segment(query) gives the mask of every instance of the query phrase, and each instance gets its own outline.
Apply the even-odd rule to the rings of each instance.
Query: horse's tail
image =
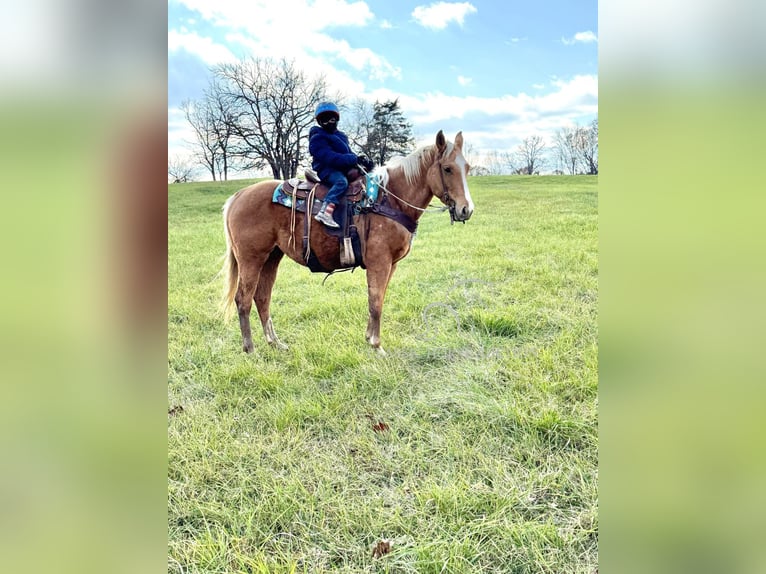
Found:
[[[224,231],[226,242],[226,252],[224,256],[224,261],[221,273],[225,276],[223,297],[221,303],[221,309],[225,318],[229,319],[233,316],[234,300],[238,285],[238,263],[233,251],[231,236],[228,224],[228,211],[233,201],[238,193],[231,196],[225,203],[223,207],[223,217]]]

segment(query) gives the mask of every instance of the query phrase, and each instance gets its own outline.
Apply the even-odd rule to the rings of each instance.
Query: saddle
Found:
[[[275,191],[272,201],[290,207],[296,211],[305,213],[303,241],[304,260],[311,271],[329,273],[334,270],[324,269],[309,244],[310,224],[320,225],[326,233],[339,239],[341,268],[365,267],[361,256],[361,243],[357,229],[353,222],[353,216],[364,194],[366,187],[365,176],[355,168],[348,173],[349,187],[336,208],[334,216],[340,227],[336,229],[326,227],[319,223],[310,221],[319,211],[329,189],[320,179],[313,170],[306,170],[304,174],[306,179],[293,178],[283,181]]]
[[[283,192],[290,196],[295,196],[296,200],[306,200],[311,192],[314,191],[316,200],[324,200],[329,188],[323,184],[318,176],[313,170],[308,169],[304,171],[305,181],[298,178],[293,178],[283,181],[281,185]],[[361,200],[365,187],[365,177],[355,168],[348,172],[349,186],[342,200],[348,203],[355,203]],[[315,212],[312,205],[312,214],[318,213],[320,207],[317,207]]]
[[[318,223],[327,234],[338,238],[340,243],[340,261],[342,269],[353,268],[357,266],[365,267],[361,254],[361,243],[357,229],[353,222],[353,216],[360,213],[371,213],[381,215],[395,221],[414,234],[417,228],[417,222],[398,209],[391,206],[386,195],[379,199],[378,194],[380,180],[371,175],[366,177],[355,167],[347,175],[350,183],[346,193],[341,199],[334,213],[334,217],[340,228],[332,229]],[[280,204],[294,211],[308,214],[304,218],[303,249],[304,261],[312,272],[334,272],[323,267],[310,246],[309,237],[313,216],[318,213],[329,189],[312,170],[306,170],[304,174],[306,179],[292,178],[281,182],[273,192],[272,202]],[[294,236],[295,215],[290,233]]]

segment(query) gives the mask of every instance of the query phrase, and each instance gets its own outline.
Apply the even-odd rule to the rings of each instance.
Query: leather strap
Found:
[[[386,200],[384,198],[384,202],[374,204],[367,209],[371,212],[379,214],[389,218],[395,221],[406,228],[411,233],[415,234],[418,223],[404,213],[388,205]]]

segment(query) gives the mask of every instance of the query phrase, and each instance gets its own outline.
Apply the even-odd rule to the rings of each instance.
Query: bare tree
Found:
[[[194,130],[196,142],[194,147],[198,161],[210,173],[213,180],[227,180],[229,169],[234,166],[232,122],[231,118],[230,105],[227,94],[217,80],[213,79],[207,87],[201,100],[183,102],[181,108],[187,120]]]
[[[521,166],[516,171],[517,173],[534,174],[539,174],[539,170],[544,166],[545,160],[543,153],[546,146],[541,136],[536,135],[525,138],[518,147],[516,153],[516,157]]]
[[[194,173],[194,166],[191,161],[178,155],[168,156],[168,171],[169,181],[173,183],[182,183],[192,181]]]
[[[205,105],[212,119],[210,127],[212,139],[218,143],[218,153],[216,157],[216,168],[219,175],[219,179],[228,180],[229,169],[237,167],[235,152],[236,152],[233,129],[233,124],[228,95],[219,82],[213,79],[205,93]]]
[[[480,159],[473,144],[469,142],[465,142],[463,146],[462,152],[465,159],[471,167],[471,173],[475,175],[479,175],[478,173],[474,173],[474,169],[479,167]],[[485,175],[487,174],[480,174]]]
[[[375,111],[372,103],[360,98],[353,101],[342,114],[343,129],[349,139],[352,149],[359,150],[369,157],[372,157],[372,151],[368,146],[374,123],[374,117]]]
[[[195,147],[195,156],[200,164],[211,174],[213,181],[216,181],[217,168],[220,162],[220,149],[215,127],[216,119],[214,115],[214,111],[209,108],[205,100],[195,101],[187,100],[181,103],[181,107],[186,119],[191,126],[195,134],[196,143]]]
[[[515,154],[510,151],[503,151],[501,154],[501,160],[504,165],[504,174],[510,174],[514,173],[516,164]]]
[[[469,175],[479,177],[487,176],[491,175],[490,171],[488,168],[481,165],[472,165],[470,170]]]
[[[596,117],[592,122],[589,128],[580,128],[578,136],[578,151],[585,167],[586,173],[590,175],[594,175],[598,174],[598,120]]]
[[[577,174],[577,169],[580,158],[580,153],[578,147],[579,135],[580,127],[575,126],[573,127],[565,127],[560,129],[555,133],[554,148],[557,161],[562,168],[571,175]]]
[[[299,165],[305,156],[308,129],[314,122],[313,114],[317,104],[325,98],[326,84],[322,77],[310,79],[291,62],[284,59],[277,61],[264,58],[254,58],[237,63],[222,65],[214,69],[214,74],[222,83],[222,87],[227,96],[230,126],[238,144],[236,154],[243,162],[243,169],[270,167],[275,179],[282,179],[295,176]]]
[[[498,150],[492,150],[484,155],[484,165],[489,175],[501,175],[503,167]]]
[[[515,161],[513,152],[492,150],[483,157],[483,163],[490,175],[501,175],[514,173],[515,169]]]

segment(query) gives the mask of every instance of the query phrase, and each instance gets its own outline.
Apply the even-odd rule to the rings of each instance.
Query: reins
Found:
[[[427,212],[442,212],[448,209],[448,206],[434,206],[430,205],[425,208],[421,208],[414,205],[404,200],[392,192],[386,187],[382,183],[378,182],[379,187],[403,204],[411,208],[424,213]],[[361,170],[366,176],[370,174],[360,166]],[[447,198],[450,197],[446,193],[446,185],[445,187],[445,194]],[[442,181],[444,184],[443,177],[442,177]]]
[[[378,186],[402,204],[421,212],[442,212],[449,209],[450,213],[450,223],[454,225],[455,219],[455,209],[454,205],[449,205],[451,198],[448,191],[444,177],[441,161],[438,163],[441,182],[443,189],[442,201],[448,205],[436,206],[429,205],[425,208],[421,208],[412,204],[401,198],[380,182],[378,182]],[[339,272],[349,271],[353,272],[356,267],[338,269],[328,272],[322,282],[323,286],[327,279],[332,275]],[[366,244],[368,238],[369,230],[369,226],[365,225],[364,239]],[[371,174],[359,164],[358,169],[367,176]],[[311,193],[313,193],[317,186],[315,186]],[[412,222],[416,228],[417,223]],[[413,234],[415,230],[410,230]],[[401,220],[399,224],[403,224]]]

